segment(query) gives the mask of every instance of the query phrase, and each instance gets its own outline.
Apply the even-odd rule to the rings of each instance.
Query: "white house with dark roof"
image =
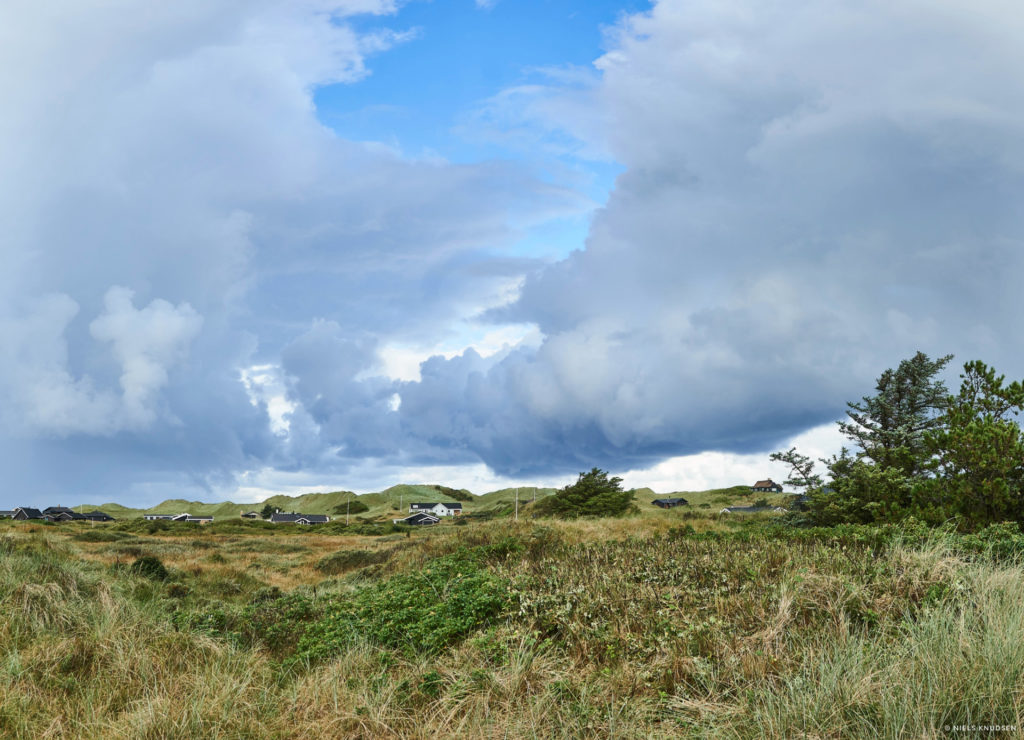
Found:
[[[186,512],[177,514],[147,514],[143,516],[147,520],[166,520],[175,521],[196,522],[202,524],[207,524],[213,521],[214,516],[195,516]]]
[[[442,517],[459,516],[462,512],[462,503],[456,502],[421,502],[410,504],[410,514],[421,513],[427,513],[437,517]]]

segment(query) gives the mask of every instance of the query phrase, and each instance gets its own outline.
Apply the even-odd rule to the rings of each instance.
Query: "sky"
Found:
[[[871,392],[877,375],[917,352],[955,355],[954,367],[977,357],[1013,379],[1024,377],[1020,340],[1024,173],[1024,11],[1008,0],[859,1],[723,0],[183,0],[173,3],[10,0],[0,6],[0,342],[0,463],[6,472],[0,507],[108,502],[147,507],[167,498],[255,501],[277,493],[344,489],[366,492],[403,482],[437,482],[481,492],[514,485],[562,485],[594,466],[665,493],[786,477],[767,455],[794,444],[817,457],[843,444],[834,427],[848,402]]]

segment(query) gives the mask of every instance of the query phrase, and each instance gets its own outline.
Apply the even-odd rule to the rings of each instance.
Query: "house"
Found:
[[[43,517],[50,516],[55,517],[61,514],[70,514],[74,513],[72,509],[60,506],[52,506],[42,510]]]
[[[435,517],[450,516],[459,516],[462,512],[462,503],[454,502],[450,502],[426,503],[423,502],[410,504],[410,514],[419,513],[428,513]]]
[[[147,520],[167,520],[174,521],[197,522],[201,524],[207,524],[213,521],[214,516],[194,516],[188,513],[181,513],[179,514],[148,514],[143,516]]]
[[[13,510],[11,519],[22,520],[41,520],[44,518],[42,512],[37,509],[28,507],[18,507]]]
[[[251,511],[240,514],[241,518],[252,519],[260,519],[262,518],[259,512]]]
[[[82,515],[84,519],[91,521],[107,522],[116,520],[113,517],[106,513],[95,509],[94,511],[85,513]]]
[[[722,509],[719,514],[732,514],[736,513],[745,514],[752,514],[769,512],[780,513],[785,513],[787,509],[777,506],[733,506]]]
[[[60,522],[78,520],[85,520],[85,516],[82,514],[69,510],[65,511],[62,511],[56,514],[46,514],[44,510],[44,518],[48,521]]]
[[[393,524],[399,524],[414,525],[418,526],[438,524],[440,520],[438,516],[424,512],[420,512],[411,515],[403,519],[394,519]]]
[[[684,506],[689,505],[687,500],[684,498],[679,497],[675,498],[656,499],[652,501],[652,504],[661,508],[673,508],[679,506]]]
[[[270,521],[273,523],[292,523],[302,525],[322,524],[330,521],[329,517],[325,515],[315,515],[295,513],[296,512],[287,513],[275,512],[271,517]]]
[[[770,479],[757,481],[752,487],[752,492],[775,492],[780,493],[784,490],[781,485],[776,483]]]

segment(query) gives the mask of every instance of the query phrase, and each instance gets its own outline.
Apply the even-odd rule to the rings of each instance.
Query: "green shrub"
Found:
[[[93,543],[108,542],[116,542],[135,539],[133,535],[124,532],[112,531],[106,528],[100,529],[90,529],[76,533],[72,537],[75,541]]]
[[[455,501],[464,502],[469,502],[474,500],[474,495],[469,491],[462,489],[456,489],[441,485],[436,484],[431,486],[447,498]]]
[[[309,661],[318,660],[339,652],[357,640],[366,639],[386,647],[401,649],[411,654],[436,654],[456,641],[482,627],[504,610],[509,602],[508,583],[486,570],[481,563],[479,554],[463,550],[454,554],[435,559],[420,571],[398,575],[382,583],[364,588],[347,600],[331,602],[323,619],[311,626],[300,641],[296,657]]]
[[[362,501],[354,499],[344,502],[334,507],[333,512],[335,515],[344,516],[349,514],[353,515],[363,513],[369,510],[369,506]]]
[[[568,519],[584,516],[605,517],[621,516],[635,510],[633,503],[635,496],[634,490],[624,491],[621,486],[621,478],[616,477],[608,478],[607,472],[594,467],[590,472],[580,473],[577,482],[561,489],[553,495],[540,500],[535,506],[536,515],[548,515]]]
[[[163,581],[168,579],[169,575],[168,571],[159,558],[152,556],[143,556],[136,559],[129,568],[129,572],[139,576],[153,580]]]
[[[389,559],[391,554],[390,550],[379,550],[375,551],[363,550],[342,550],[323,557],[316,564],[315,568],[326,575],[337,575],[366,566],[385,562]]]

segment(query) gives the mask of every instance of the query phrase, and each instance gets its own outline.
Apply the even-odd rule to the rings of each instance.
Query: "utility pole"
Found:
[[[349,517],[351,498],[348,498],[346,504],[346,526],[348,526],[349,522]]]
[[[520,488],[516,487],[515,492],[515,520],[518,521],[519,496],[518,493]]]

